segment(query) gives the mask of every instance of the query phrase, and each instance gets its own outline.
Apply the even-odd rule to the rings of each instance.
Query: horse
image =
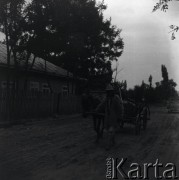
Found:
[[[100,97],[102,93],[95,94],[89,93],[87,94],[83,94],[82,99],[83,116],[85,118],[89,116],[87,115],[91,115],[92,116],[93,124],[93,128],[96,133],[96,138],[95,142],[98,143],[100,138],[104,137],[103,136],[104,122],[104,113],[103,111],[99,112],[96,112],[96,109],[101,102],[102,97]]]

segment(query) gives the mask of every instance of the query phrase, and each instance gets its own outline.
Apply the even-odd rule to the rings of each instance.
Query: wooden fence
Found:
[[[81,113],[82,109],[81,104],[81,97],[72,95],[71,96],[67,96],[63,97],[64,96],[58,96],[56,99],[57,103],[54,104],[58,104],[54,106],[57,107],[57,114],[70,114]]]
[[[25,91],[18,92],[14,92],[12,91],[8,93],[5,91],[0,91],[0,120],[1,122],[6,120],[9,119],[12,121],[24,118],[46,117],[55,114],[59,114],[61,115],[79,113],[81,112],[81,99],[79,96],[71,95],[64,97],[63,97],[58,94],[54,94],[38,92],[23,92]]]

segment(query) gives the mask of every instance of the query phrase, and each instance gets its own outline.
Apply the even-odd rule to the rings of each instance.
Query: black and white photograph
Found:
[[[106,180],[147,179],[151,180],[160,179],[179,179],[179,0],[0,0],[0,180]]]

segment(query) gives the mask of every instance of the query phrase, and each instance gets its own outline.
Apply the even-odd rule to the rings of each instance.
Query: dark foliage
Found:
[[[158,4],[157,2],[153,9],[153,13],[154,12],[160,9],[161,11],[166,12],[169,8],[168,3],[172,1],[173,0],[159,0]],[[174,25],[170,25],[169,27],[170,29],[170,33],[172,33],[171,39],[173,40],[176,39],[175,35],[176,31],[177,33],[179,29],[179,26]],[[177,1],[179,0],[174,0]]]
[[[135,89],[130,89],[126,91],[125,91],[122,89],[123,98],[125,99],[127,98],[135,100],[136,102],[140,102],[143,98],[147,100],[146,101],[150,103],[159,102],[165,101],[173,97],[174,97],[178,96],[176,91],[175,88],[177,85],[174,81],[173,79],[169,79],[167,68],[166,69],[165,65],[162,65],[161,68],[162,79],[163,78],[160,82],[157,82],[155,87],[152,86],[152,75],[149,76],[149,84],[146,84],[143,80],[141,85],[137,85],[133,88]]]
[[[120,36],[121,30],[112,25],[110,20],[104,20],[103,12],[106,8],[103,2],[99,4],[91,0],[73,0],[75,1],[67,0],[33,0],[31,4],[27,7],[28,21],[27,28],[30,33],[31,31],[31,38],[28,45],[35,54],[65,68],[71,72],[76,76],[79,76],[87,79],[91,77],[106,74],[111,74],[111,61],[116,60],[121,56],[123,49],[123,42]]]
[[[28,64],[28,59],[32,53],[36,56],[41,57],[48,61],[52,62],[66,69],[74,74],[74,78],[79,77],[89,79],[89,84],[93,84],[93,79],[99,79],[98,82],[99,82],[107,77],[106,80],[110,82],[112,78],[112,74],[111,63],[114,59],[116,62],[123,52],[124,44],[122,39],[120,36],[121,30],[111,24],[111,19],[104,20],[103,12],[106,8],[105,2],[97,3],[93,0],[33,0],[28,4],[23,0],[0,0],[0,26],[1,30],[6,36],[6,43],[9,47],[9,55],[13,54],[16,67],[18,68],[18,59],[25,59],[25,64]],[[18,53],[24,57],[22,58],[17,57]]]

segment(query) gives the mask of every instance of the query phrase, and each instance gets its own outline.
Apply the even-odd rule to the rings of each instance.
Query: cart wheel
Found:
[[[140,125],[136,125],[136,130],[135,134],[138,135],[140,135],[140,129],[141,129]]]
[[[140,115],[140,116],[142,120],[142,126],[143,130],[146,130],[147,126],[148,115],[149,117],[150,115],[149,111],[150,113],[149,108],[145,107],[144,106]]]
[[[147,126],[147,116],[144,116],[143,119],[143,130],[146,130]]]
[[[135,128],[135,134],[138,135],[140,134],[141,128],[141,117],[138,115],[136,119]]]
[[[120,124],[120,125],[121,130],[124,126],[124,121],[121,121]]]

